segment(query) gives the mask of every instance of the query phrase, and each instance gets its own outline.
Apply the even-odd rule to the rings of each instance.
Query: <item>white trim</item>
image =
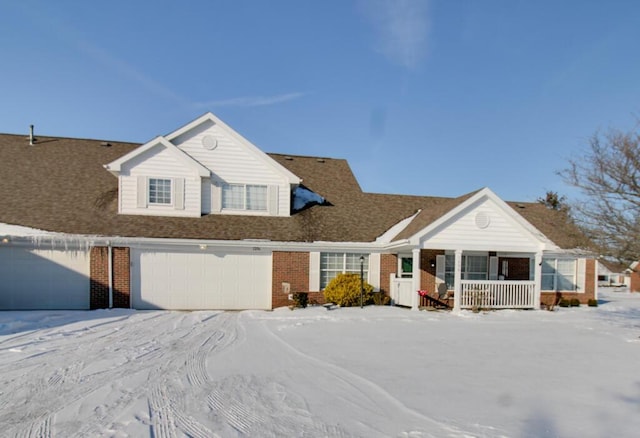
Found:
[[[586,290],[586,259],[582,258],[578,258],[576,262],[576,292],[580,293],[584,293]]]
[[[245,147],[258,158],[266,164],[273,168],[287,180],[289,184],[300,184],[302,180],[254,145],[241,135],[209,111],[191,122],[166,135],[164,138],[171,142],[178,137],[208,121],[218,125],[228,135]]]
[[[380,266],[381,258],[380,253],[370,253],[368,259],[368,281],[373,287],[375,291],[380,291]]]
[[[414,274],[412,278],[413,289],[412,292],[412,310],[419,310],[419,299],[418,290],[420,290],[421,284],[420,285],[421,277],[420,272],[421,256],[421,250],[417,248],[412,249],[413,261],[413,272]]]
[[[201,177],[211,177],[211,171],[199,163],[186,153],[168,141],[163,137],[158,136],[152,140],[117,159],[103,166],[117,177],[122,170],[122,166],[129,161],[145,152],[159,146],[163,146],[172,153],[173,153],[175,157]]]
[[[309,289],[313,292],[320,291],[320,252],[314,251],[309,252]]]
[[[413,221],[413,219],[423,210],[419,209],[416,213],[400,221],[391,227],[375,240],[376,242],[383,243],[391,243],[391,240],[396,236]],[[396,241],[392,243],[397,243]]]
[[[506,216],[521,227],[537,242],[537,246],[541,248],[560,249],[542,233],[487,187],[485,187],[469,198],[409,238],[410,242],[415,245],[425,249],[456,249],[454,248],[442,248],[442,244],[437,248],[433,248],[428,244],[429,234],[434,232],[452,220],[458,215],[471,208],[476,204],[486,199],[492,201]],[[469,249],[473,248],[473,244],[469,244]]]

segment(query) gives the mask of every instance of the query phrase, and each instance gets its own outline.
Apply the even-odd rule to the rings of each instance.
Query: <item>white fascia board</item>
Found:
[[[271,167],[283,176],[287,180],[289,184],[300,184],[302,180],[286,168],[273,159],[213,114],[208,112],[182,127],[165,136],[168,141],[172,141],[181,135],[199,126],[204,122],[209,121],[217,125],[225,131],[228,135],[236,140],[262,161]]]
[[[548,247],[551,249],[559,248],[542,233],[529,222],[525,220],[522,216],[516,213],[510,206],[486,186],[471,197],[463,202],[435,221],[414,235],[409,239],[414,245],[423,247],[423,237],[454,218],[466,209],[485,198],[492,200],[508,217],[523,228],[537,241],[544,247]]]
[[[400,221],[391,227],[375,240],[376,242],[393,244],[392,239],[396,236],[409,225],[414,218],[422,211],[419,208],[416,213]]]
[[[159,136],[112,162],[104,166],[107,170],[116,175],[120,173],[123,164],[145,152],[159,146],[162,146],[166,148],[172,153],[183,163],[194,171],[201,177],[209,177],[211,174],[210,170],[205,167],[183,151],[161,136]]]
[[[370,243],[336,242],[283,242],[258,239],[236,240],[179,239],[144,238],[110,237],[104,237],[101,242],[107,242],[115,246],[124,245],[134,248],[163,248],[167,249],[174,248],[190,248],[202,250],[227,250],[250,251],[279,251],[312,252],[332,251],[339,252],[359,252],[363,253],[384,252],[383,248],[379,245],[374,245]],[[93,245],[101,245],[98,240],[92,239]]]
[[[598,258],[592,251],[581,249],[566,249],[566,250],[558,248],[558,249],[547,250],[543,251],[543,257],[575,257]]]

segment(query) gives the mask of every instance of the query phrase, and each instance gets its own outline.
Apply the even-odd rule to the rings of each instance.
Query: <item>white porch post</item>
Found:
[[[420,249],[412,249],[412,278],[413,282],[412,301],[412,310],[419,310],[419,296],[417,291],[420,290],[420,253]]]
[[[453,312],[459,312],[461,309],[461,297],[462,257],[462,249],[455,249],[455,260],[454,283],[454,303]]]
[[[534,289],[534,297],[535,302],[533,303],[535,308],[540,309],[541,305],[541,292],[542,270],[542,252],[538,252],[535,254],[534,275],[534,280],[535,284]]]

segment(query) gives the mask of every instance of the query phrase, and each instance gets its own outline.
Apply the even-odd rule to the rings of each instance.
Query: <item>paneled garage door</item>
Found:
[[[80,310],[89,309],[90,288],[89,273],[89,255],[87,251],[64,251],[18,247],[0,247],[0,310],[42,310],[57,309]]]
[[[215,309],[233,310],[238,309],[271,309],[271,280],[272,258],[270,254],[246,254],[199,252],[166,252],[151,250],[132,249],[131,255],[132,297],[133,307],[137,309],[163,309],[182,310]]]

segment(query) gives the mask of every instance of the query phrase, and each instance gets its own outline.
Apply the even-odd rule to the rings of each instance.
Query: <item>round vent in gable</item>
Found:
[[[489,226],[490,222],[490,216],[485,212],[478,212],[475,217],[475,223],[478,228],[483,229],[487,228]]]
[[[214,136],[210,135],[207,135],[202,138],[202,144],[204,148],[208,150],[212,150],[216,148],[217,146],[217,140]]]

